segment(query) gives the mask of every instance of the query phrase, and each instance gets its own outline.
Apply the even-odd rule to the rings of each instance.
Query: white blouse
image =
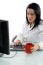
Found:
[[[32,25],[32,27],[30,28],[30,25],[28,25],[27,23],[24,24],[22,32],[20,34],[18,34],[16,40],[15,40],[16,41],[16,40],[20,40],[22,44],[23,43],[23,44],[26,44],[28,42],[35,44],[36,43],[36,44],[39,44],[40,47],[40,49],[43,49],[43,21],[40,21],[40,24],[38,26],[33,29],[32,28],[35,25]],[[32,29],[32,30],[31,29]]]

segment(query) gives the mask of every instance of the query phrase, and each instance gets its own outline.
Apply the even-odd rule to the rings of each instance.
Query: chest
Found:
[[[32,41],[36,42],[39,38],[39,32],[38,28],[36,28],[32,30],[28,30],[26,31],[24,36],[25,40],[30,41],[34,42]]]

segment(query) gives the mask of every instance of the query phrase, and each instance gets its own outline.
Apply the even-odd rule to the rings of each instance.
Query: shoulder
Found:
[[[41,19],[40,24],[43,25],[43,20],[42,21]]]
[[[43,20],[41,20],[39,25],[38,26],[39,31],[43,31]]]
[[[27,29],[28,27],[28,25],[26,21],[25,22],[23,25],[23,29]]]

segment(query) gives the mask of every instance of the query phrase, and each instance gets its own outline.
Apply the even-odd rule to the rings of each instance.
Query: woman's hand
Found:
[[[40,46],[36,44],[31,48],[32,53],[33,52],[36,51],[41,48],[40,47]]]
[[[16,40],[16,41],[11,43],[10,47],[13,48],[14,48],[14,46],[18,45],[16,46],[21,45],[22,45],[21,41],[20,40]]]
[[[15,44],[13,45],[17,45],[21,44],[21,41],[20,40],[16,40]]]

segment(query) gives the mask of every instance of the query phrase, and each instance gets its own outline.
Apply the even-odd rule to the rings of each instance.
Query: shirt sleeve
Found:
[[[41,31],[39,35],[39,43],[40,49],[43,49],[43,31]]]
[[[24,22],[21,33],[18,34],[16,39],[15,38],[15,42],[17,40],[20,40],[22,44],[23,42],[24,44],[24,36],[26,32],[27,28],[27,24],[25,23]]]
[[[43,24],[40,24],[39,27],[39,43],[40,49],[43,49]]]

